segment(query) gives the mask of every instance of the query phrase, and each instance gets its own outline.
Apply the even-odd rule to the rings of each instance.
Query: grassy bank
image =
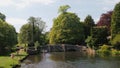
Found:
[[[20,50],[18,55],[15,51],[15,53],[11,53],[15,55],[15,57],[13,58],[10,57],[10,55],[6,56],[0,56],[0,68],[12,68],[13,65],[19,64],[19,60],[20,60],[26,56],[27,55],[25,51],[24,53],[24,50]]]

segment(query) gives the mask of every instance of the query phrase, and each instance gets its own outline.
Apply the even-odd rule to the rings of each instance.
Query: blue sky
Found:
[[[58,10],[59,6],[64,5],[69,5],[71,7],[68,11],[75,13],[80,17],[81,21],[85,20],[84,19],[88,14],[91,15],[96,22],[99,20],[101,14],[114,9],[115,4],[119,2],[120,0],[0,0],[0,12],[6,15],[6,21],[11,24],[15,27],[17,32],[19,32],[20,29],[23,24],[27,23],[27,19],[31,16],[37,17],[41,17],[44,22],[45,20],[46,24],[46,31],[50,31],[48,30],[52,27],[53,21],[53,19],[58,16]]]

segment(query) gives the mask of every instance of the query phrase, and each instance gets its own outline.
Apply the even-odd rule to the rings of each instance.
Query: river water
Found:
[[[25,60],[24,61],[21,65],[21,68],[120,68],[120,57],[112,57],[108,56],[100,57],[101,56],[90,55],[83,53],[82,54],[78,52],[54,52],[52,53],[44,53],[37,55],[32,55],[30,56]]]

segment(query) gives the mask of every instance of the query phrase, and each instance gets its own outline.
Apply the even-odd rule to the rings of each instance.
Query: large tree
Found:
[[[30,43],[32,38],[31,39],[32,35],[32,26],[29,24],[25,24],[21,27],[20,32],[18,35],[18,39],[19,43],[24,43],[25,44]]]
[[[118,3],[117,3],[114,9],[112,16],[111,29],[111,35],[112,37],[111,39],[112,43],[111,41],[112,45],[113,45],[119,49],[120,49],[120,39],[119,41],[120,35],[120,2]]]
[[[113,12],[112,17],[111,28],[112,40],[114,38],[116,34],[120,34],[120,2],[117,4],[116,5]]]
[[[45,22],[40,19],[42,18],[38,17],[30,17],[28,20],[29,23],[32,27],[32,33],[31,38],[32,36],[32,41],[30,42],[34,43],[35,41],[34,42],[35,30],[35,26],[39,28],[38,34],[41,34],[43,31],[45,27]]]
[[[97,22],[97,26],[106,26],[108,30],[109,36],[110,34],[111,30],[110,32],[111,23],[111,19],[113,11],[108,11],[107,13],[103,13],[101,16],[99,21]]]
[[[89,15],[85,18],[84,22],[84,26],[85,38],[87,38],[87,36],[90,36],[91,30],[91,28],[95,25],[94,22],[94,21],[90,15]]]
[[[80,22],[80,18],[74,13],[69,12],[65,12],[63,13],[62,13],[55,19],[54,20],[53,26],[51,30],[49,35],[50,37],[49,36],[50,40],[50,44],[63,44],[61,43],[66,44],[81,44],[83,42],[84,38],[83,26],[82,25]]]
[[[30,17],[28,20],[29,23],[26,24],[21,27],[18,39],[19,41],[19,43],[25,43],[23,44],[33,43],[37,41],[41,44],[45,43],[43,41],[43,36],[42,32],[43,32],[45,26],[45,22],[42,21],[41,18],[35,17]]]
[[[0,54],[2,51],[6,51],[3,49],[8,48],[10,48],[16,44],[17,42],[17,34],[14,27],[11,25],[0,19]]]

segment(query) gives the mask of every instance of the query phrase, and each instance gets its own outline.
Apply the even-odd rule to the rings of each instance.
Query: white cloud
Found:
[[[19,32],[20,29],[22,25],[26,24],[28,22],[26,20],[18,18],[7,18],[6,21],[15,27],[17,32]]]
[[[57,0],[2,0],[4,1],[0,2],[0,6],[15,6],[17,8],[24,8],[33,4],[37,4],[36,3],[47,5],[55,2]]]

